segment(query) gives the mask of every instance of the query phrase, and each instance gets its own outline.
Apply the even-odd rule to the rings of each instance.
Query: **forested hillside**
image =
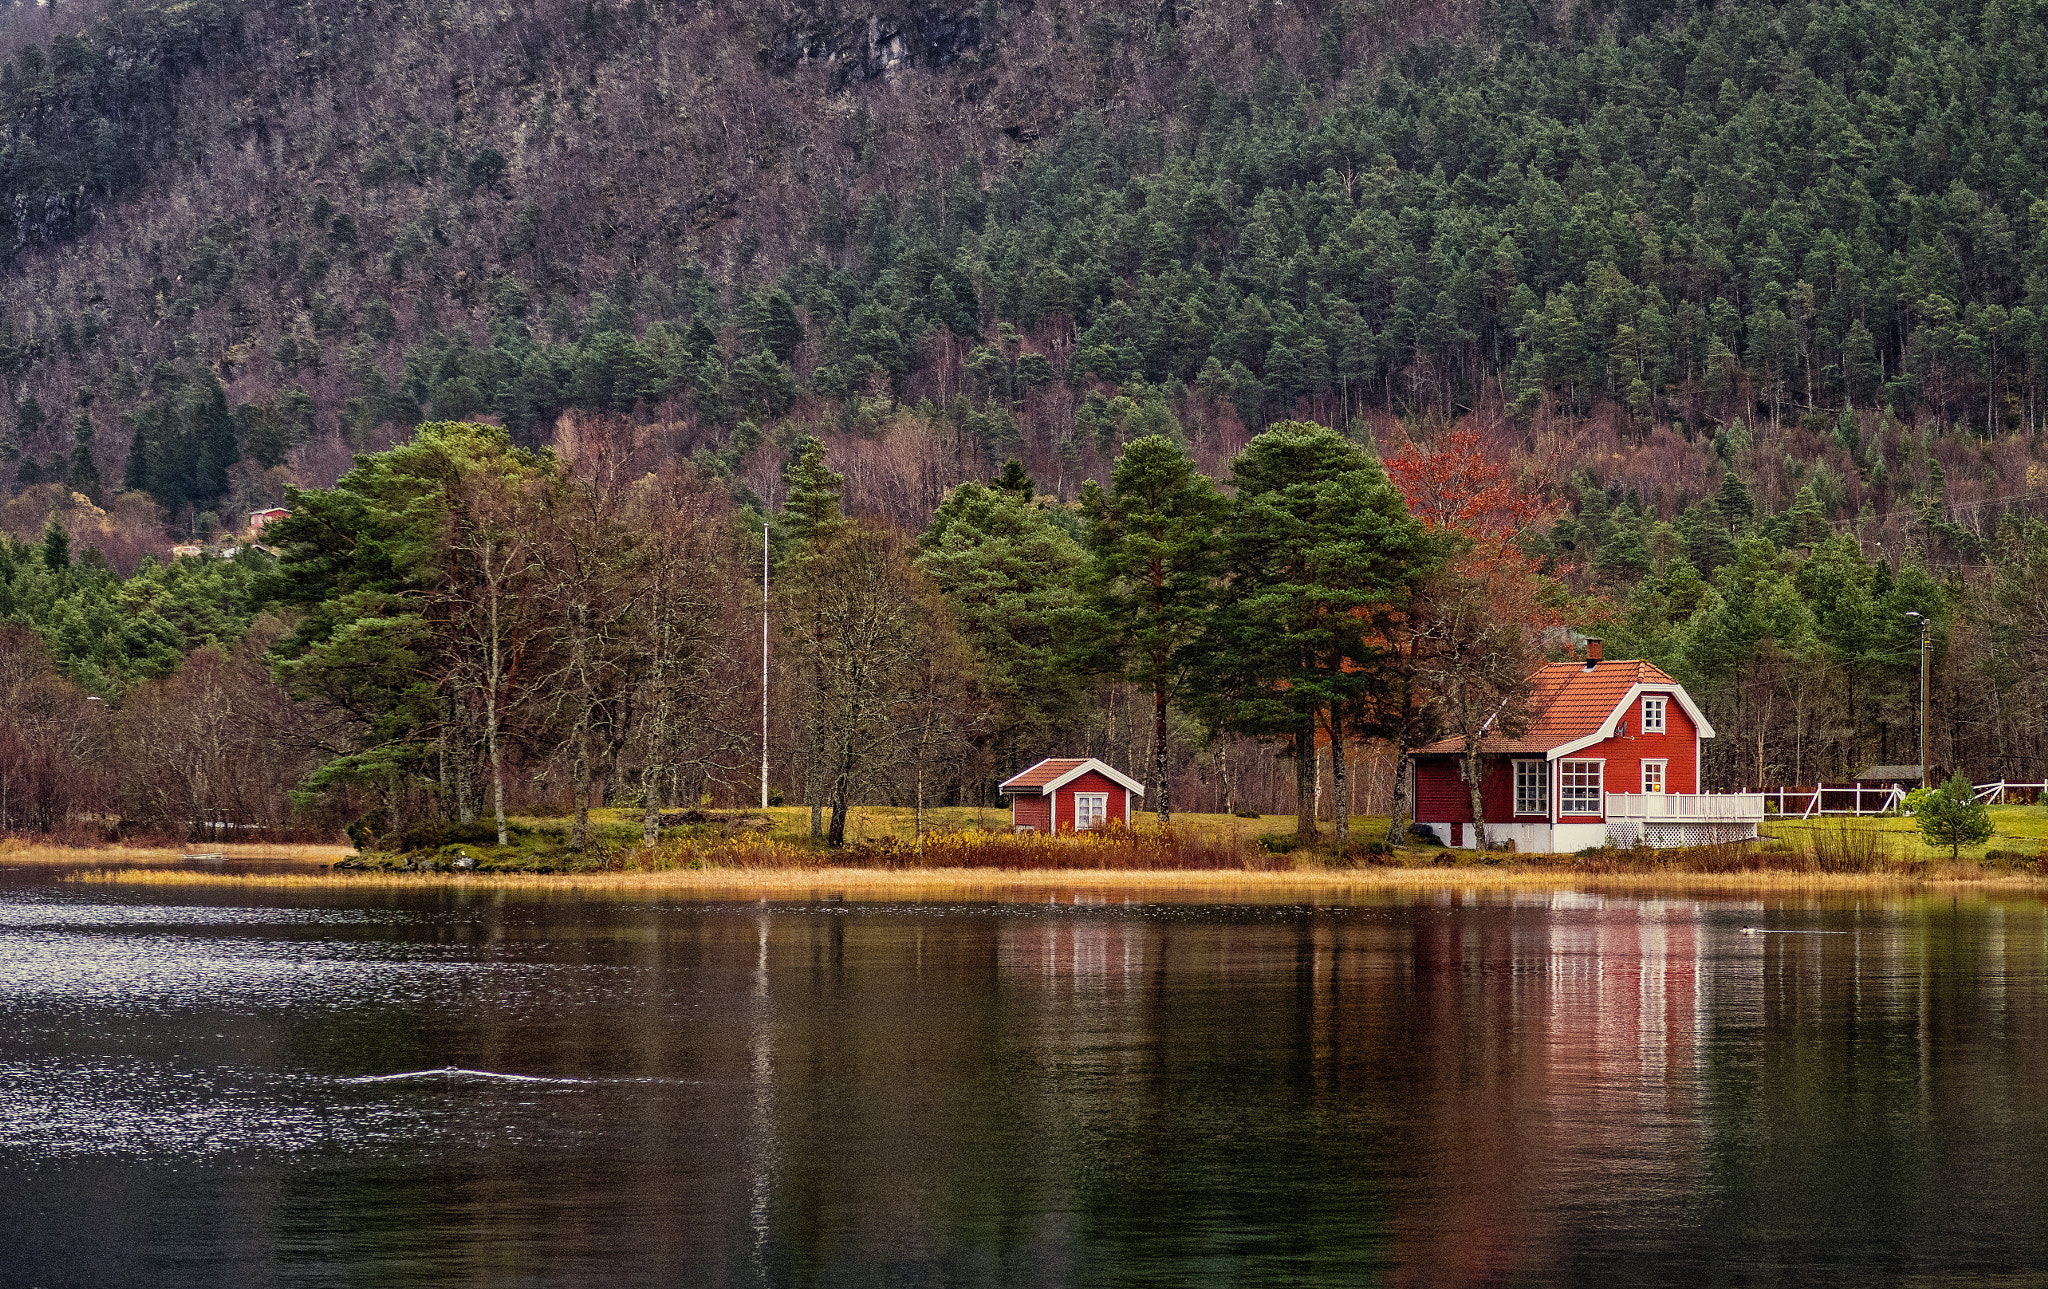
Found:
[[[2039,388],[2048,360],[2048,10],[2029,3],[1391,4],[762,3],[699,8],[650,0],[405,7],[84,1],[0,15],[0,492],[0,525],[33,545],[55,524],[90,576],[62,575],[50,550],[19,546],[0,610],[37,630],[71,679],[116,700],[204,642],[227,646],[270,600],[223,598],[223,622],[103,611],[121,595],[169,606],[197,585],[143,559],[176,539],[238,528],[246,511],[340,479],[355,453],[402,443],[422,420],[489,420],[573,463],[624,433],[646,466],[689,469],[741,513],[777,515],[800,438],[820,440],[849,514],[931,531],[950,488],[1017,459],[1052,509],[1078,503],[1132,441],[1161,434],[1219,480],[1263,427],[1297,416],[1336,426],[1390,458],[1451,443],[1492,462],[1530,503],[1514,543],[1552,579],[1569,622],[1667,665],[1699,691],[1724,734],[1714,753],[1720,786],[1837,775],[1864,761],[1912,759],[1919,640],[1908,610],[1936,617],[1936,761],[2028,776],[2044,753],[2035,602],[2044,555]]]

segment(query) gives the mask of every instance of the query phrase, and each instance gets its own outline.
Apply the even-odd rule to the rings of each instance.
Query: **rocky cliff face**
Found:
[[[830,84],[841,89],[856,81],[870,81],[914,68],[945,71],[981,52],[984,33],[982,19],[972,5],[911,4],[898,7],[843,8],[836,6],[815,6],[791,21],[776,35],[765,57],[772,67],[786,73],[806,65],[818,64],[830,68]]]

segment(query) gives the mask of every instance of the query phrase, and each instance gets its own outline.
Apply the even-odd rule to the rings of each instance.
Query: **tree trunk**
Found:
[[[571,841],[572,849],[581,852],[587,845],[589,833],[589,812],[592,778],[592,758],[590,754],[588,730],[580,729],[573,735],[576,745],[572,774],[576,799]]]
[[[1170,824],[1171,818],[1170,792],[1168,787],[1167,712],[1168,702],[1165,682],[1161,681],[1154,685],[1154,759],[1153,772],[1157,817],[1162,826]]]
[[[509,832],[506,819],[504,769],[499,734],[498,702],[504,664],[500,631],[500,606],[496,587],[491,587],[486,592],[489,597],[488,619],[490,632],[487,650],[486,723],[486,748],[492,775],[493,803],[498,846],[509,845]]]
[[[1476,847],[1483,852],[1489,848],[1481,782],[1482,766],[1476,741],[1467,743],[1463,753],[1463,759],[1466,771]]]
[[[1233,786],[1230,771],[1228,752],[1228,735],[1224,735],[1219,748],[1219,773],[1222,789],[1222,813],[1230,817],[1235,814],[1234,805]]]
[[[1330,736],[1330,750],[1333,778],[1332,782],[1335,843],[1340,850],[1348,843],[1350,836],[1349,822],[1350,800],[1347,788],[1347,772],[1345,744],[1342,731],[1343,720],[1341,712],[1333,710],[1329,724]]]
[[[659,830],[659,817],[658,792],[661,770],[658,764],[650,760],[642,769],[641,780],[643,800],[642,823],[642,842],[644,848],[651,848],[656,844]]]
[[[1400,734],[1392,741],[1393,771],[1391,817],[1385,840],[1389,846],[1400,846],[1406,843],[1406,820],[1410,810],[1409,797],[1408,750],[1405,734]]]
[[[831,813],[827,844],[835,850],[844,846],[847,820],[850,809],[851,772],[842,761],[842,770],[835,778],[831,795]]]
[[[1296,841],[1305,845],[1319,841],[1319,832],[1315,815],[1315,801],[1317,782],[1317,757],[1315,747],[1315,715],[1312,711],[1301,720],[1293,737],[1296,769],[1297,815]]]

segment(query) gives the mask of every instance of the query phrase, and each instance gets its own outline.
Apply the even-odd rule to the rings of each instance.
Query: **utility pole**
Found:
[[[1920,625],[1920,776],[1922,788],[1930,787],[1928,780],[1927,723],[1930,649],[1931,643],[1931,618],[1909,610],[1905,616],[1918,620]]]
[[[769,739],[768,716],[769,661],[769,524],[764,519],[763,530],[761,637],[762,641],[761,706],[761,762],[760,807],[765,813],[769,805]]]

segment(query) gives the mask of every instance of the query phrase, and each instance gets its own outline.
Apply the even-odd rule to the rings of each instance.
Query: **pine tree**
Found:
[[[825,467],[825,445],[813,436],[806,435],[797,441],[794,458],[784,470],[783,476],[788,492],[782,514],[785,530],[800,544],[812,544],[843,523],[839,504],[844,477]]]
[[[1117,671],[1152,693],[1154,710],[1152,801],[1161,824],[1171,821],[1168,770],[1168,708],[1190,673],[1189,649],[1205,624],[1221,569],[1219,524],[1226,510],[1221,496],[1182,447],[1164,436],[1146,436],[1131,442],[1116,463],[1109,492],[1092,494],[1090,600],[1100,619],[1104,648],[1117,654]]]
[[[45,529],[42,550],[42,558],[45,568],[53,573],[61,574],[69,570],[72,564],[68,533],[53,514]]]
[[[1732,470],[1724,473],[1714,501],[1724,523],[1729,530],[1739,533],[1755,515],[1755,504],[1747,488]]]
[[[1225,524],[1227,593],[1196,648],[1201,708],[1214,725],[1288,743],[1296,760],[1297,838],[1315,841],[1315,747],[1319,725],[1333,740],[1333,760],[1342,754],[1344,732],[1356,706],[1381,685],[1391,615],[1403,610],[1414,582],[1438,562],[1440,553],[1373,457],[1332,429],[1306,422],[1282,422],[1251,441],[1232,467],[1236,493]]]
[[[1028,502],[1035,496],[1035,482],[1018,458],[1010,458],[1005,462],[1002,472],[993,482],[992,486]]]
[[[68,485],[74,491],[98,501],[100,496],[102,481],[93,450],[94,429],[88,412],[81,411],[74,426],[75,443],[71,461]]]
[[[1958,858],[1961,845],[1980,845],[1992,836],[1993,827],[1987,806],[1976,798],[1974,786],[1959,770],[1948,781],[1923,796],[1914,813],[1923,835],[1931,845],[1950,845],[1952,861]]]

